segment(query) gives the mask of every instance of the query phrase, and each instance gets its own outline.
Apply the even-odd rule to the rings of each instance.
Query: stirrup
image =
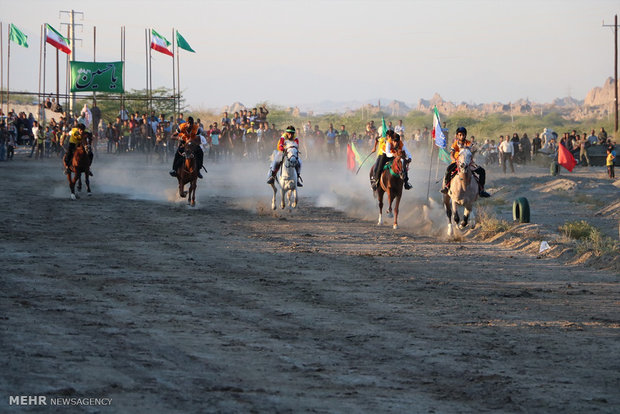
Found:
[[[270,176],[267,181],[267,184],[273,184],[275,180],[276,179],[272,176]]]
[[[447,187],[443,187],[440,191],[441,193],[446,194],[448,193],[448,189]]]
[[[303,187],[303,185],[300,180],[297,180],[297,187]]]
[[[92,171],[89,170],[89,176],[92,176],[90,177],[94,176],[92,172]]]
[[[198,178],[202,179],[203,177],[199,171],[197,174]]]
[[[169,174],[173,177],[176,177],[177,175],[176,171],[175,170],[171,170],[170,172],[169,170]]]
[[[404,183],[404,187],[406,190],[410,190],[412,187],[412,186],[408,181]]]
[[[483,198],[487,198],[492,196],[491,195],[485,191],[483,190],[479,192],[479,196]]]

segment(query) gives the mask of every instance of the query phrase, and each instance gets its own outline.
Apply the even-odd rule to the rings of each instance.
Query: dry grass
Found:
[[[559,227],[560,232],[572,239],[576,240],[577,246],[577,251],[580,255],[591,252],[596,256],[611,255],[617,255],[620,251],[620,242],[602,234],[600,230],[583,220],[579,221],[567,222],[564,225]]]

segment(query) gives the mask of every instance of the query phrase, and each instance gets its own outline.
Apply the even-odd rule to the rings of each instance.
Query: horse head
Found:
[[[464,149],[460,151],[459,156],[457,163],[458,171],[461,172],[466,172],[469,168],[472,162],[473,155],[468,147],[465,147]]]
[[[184,150],[183,154],[185,158],[186,159],[190,159],[195,158],[195,152],[196,154],[198,148],[198,144],[195,143],[190,141],[190,142],[186,144]]]
[[[299,162],[298,155],[299,155],[298,148],[294,146],[291,146],[287,148],[286,153],[286,167],[291,167],[295,168],[298,166]]]

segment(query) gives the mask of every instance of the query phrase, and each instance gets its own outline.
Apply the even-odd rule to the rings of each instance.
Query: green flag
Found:
[[[446,149],[440,147],[438,157],[439,161],[443,162],[447,164],[451,164],[451,160],[450,155]]]
[[[188,43],[182,35],[177,31],[176,33],[176,37],[177,43],[178,48],[186,50],[195,53],[195,52]]]
[[[27,40],[28,36],[26,35],[14,25],[11,22],[10,26],[9,39],[14,42],[21,46],[28,48]]]
[[[124,92],[122,75],[123,69],[123,62],[90,62],[70,61],[71,73],[71,92],[83,92],[87,91],[102,92],[120,93]]]
[[[386,137],[387,135],[387,128],[386,123],[384,117],[382,117],[382,137]]]

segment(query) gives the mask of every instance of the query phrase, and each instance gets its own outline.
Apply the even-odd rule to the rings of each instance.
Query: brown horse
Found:
[[[402,175],[404,168],[403,162],[407,157],[401,149],[393,159],[390,165],[383,170],[380,176],[376,192],[379,208],[379,217],[377,225],[383,225],[382,211],[383,207],[383,196],[386,192],[389,205],[387,212],[388,217],[394,216],[394,221],[393,228],[398,229],[398,221],[399,206],[402,194],[404,181]],[[392,215],[392,203],[394,202],[394,209]]]
[[[71,197],[74,201],[78,197],[75,192],[76,181],[78,184],[78,192],[82,189],[81,175],[84,174],[87,191],[90,195],[91,192],[89,179],[90,171],[90,166],[92,161],[89,155],[88,150],[84,145],[78,145],[74,151],[67,177],[71,192]]]
[[[196,153],[198,149],[198,143],[190,142],[185,145],[183,154],[184,160],[180,167],[176,171],[179,187],[179,194],[181,198],[188,197],[188,202],[192,207],[195,206],[195,195],[197,186],[198,172],[196,156]],[[185,184],[189,184],[188,192],[184,191]]]

